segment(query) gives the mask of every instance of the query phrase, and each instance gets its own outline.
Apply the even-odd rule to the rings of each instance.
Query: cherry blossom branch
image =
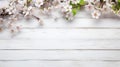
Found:
[[[39,25],[43,25],[43,21],[40,17],[35,15],[34,13],[37,9],[38,10],[41,12],[37,14],[40,15],[42,14],[47,16],[51,15],[52,11],[56,10],[60,10],[59,11],[65,19],[69,20],[73,20],[74,16],[80,11],[83,6],[87,12],[90,12],[93,18],[98,19],[101,17],[99,16],[109,13],[113,13],[118,16],[120,16],[120,0],[91,0],[87,1],[83,0],[11,0],[10,2],[9,0],[9,5],[5,6],[7,7],[0,8],[0,31],[2,31],[4,29],[9,29],[12,31],[10,32],[15,32],[15,31],[20,29],[20,26],[16,25],[16,21],[18,21],[22,19],[34,18],[41,24]]]

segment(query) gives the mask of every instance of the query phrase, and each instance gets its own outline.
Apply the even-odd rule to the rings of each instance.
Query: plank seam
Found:
[[[120,62],[120,60],[80,60],[68,59],[60,59],[62,60],[56,59],[25,59],[21,60],[0,60],[0,62],[9,62],[22,61],[96,61],[109,62]]]
[[[120,49],[0,49],[0,51],[25,51],[23,50],[29,51],[27,50],[32,51],[120,51]]]
[[[24,27],[20,29],[120,29],[120,27],[46,27],[42,26],[40,27]]]

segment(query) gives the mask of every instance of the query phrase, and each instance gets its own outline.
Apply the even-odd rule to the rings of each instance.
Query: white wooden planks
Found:
[[[36,20],[26,21],[24,20],[17,22],[19,24],[16,24],[21,26],[21,28],[91,28],[89,27],[94,28],[120,28],[120,22],[118,18],[114,18],[113,20],[113,18],[99,19],[95,20],[97,19],[92,19],[80,18],[76,18],[72,21],[71,22],[64,19],[60,18],[56,21],[52,18],[44,18],[43,20],[43,24],[45,25],[41,26],[40,25]]]
[[[0,66],[3,67],[120,67],[120,62],[111,62],[97,61],[13,61],[9,62],[0,62]]]
[[[120,40],[118,39],[110,39],[112,40],[108,39],[110,40],[104,39],[97,39],[99,40],[94,39],[90,39],[86,40],[88,39],[81,40],[83,39],[73,40],[63,40],[55,39],[51,40],[47,39],[42,40],[41,38],[41,40],[37,39],[27,39],[29,40],[25,39],[20,39],[20,40],[13,39],[11,40],[0,40],[0,50],[8,49],[9,51],[10,49],[17,50],[23,50],[21,49],[25,50],[29,49],[27,50],[33,50],[31,49],[36,50],[43,50],[47,49],[47,50],[49,49],[54,50],[58,49],[56,50],[72,50],[70,49],[74,50],[72,49],[79,50],[113,50],[117,49],[115,50],[119,49],[118,50],[120,49],[120,44],[119,46]]]
[[[39,26],[39,22],[38,24],[36,20],[25,21],[25,20],[18,21],[18,25],[21,25],[21,29],[22,28],[20,33],[13,37],[11,35],[7,30],[1,33],[0,34],[0,67],[120,67],[120,44],[119,46],[120,40],[120,23],[119,18],[112,14],[113,15],[106,15],[102,16],[99,20],[93,19],[91,17],[90,13],[86,13],[83,9],[79,14],[75,16],[76,19],[71,22],[66,21],[68,20],[62,19],[60,15],[55,13],[52,17],[52,18],[48,17],[44,17],[42,16],[43,21],[44,19],[44,26]],[[1,1],[0,4],[4,5]],[[56,16],[57,18],[53,17]]]
[[[74,61],[78,61],[82,60],[86,61],[88,60],[89,62],[89,60],[93,61],[91,60],[96,61],[96,60],[99,61],[119,61],[120,59],[120,51],[113,51],[105,50],[107,51],[101,50],[94,50],[96,51],[92,50],[4,50],[2,51],[1,49],[0,54],[0,60],[3,61],[13,61],[11,60],[16,61],[22,61],[29,60],[27,61],[31,60],[35,61],[33,60],[40,61],[46,61],[50,60],[51,61],[53,60],[64,61],[68,60],[69,62],[69,60]]]
[[[47,39],[57,39],[70,40],[77,39],[75,40],[84,39],[119,39],[120,37],[119,38],[120,34],[119,35],[120,31],[119,29],[24,29],[23,28],[22,33],[19,34],[21,35],[18,35],[12,39],[44,39],[42,40]]]
[[[22,29],[20,34],[16,34],[18,35],[13,38],[10,37],[10,33],[9,33],[6,31],[2,33],[1,33],[0,37],[1,41],[3,39],[41,39],[39,40],[44,39],[42,40],[47,39],[57,39],[70,40],[77,39],[75,40],[84,39],[120,39],[119,35],[120,36],[119,32],[120,34],[120,30],[118,29],[46,29],[42,28],[44,29]]]

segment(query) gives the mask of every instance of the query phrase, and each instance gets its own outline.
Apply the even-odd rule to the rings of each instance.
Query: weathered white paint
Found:
[[[119,19],[112,19],[114,18],[110,19],[106,18],[107,19],[97,19],[99,20],[94,19],[90,19],[80,18],[76,18],[71,22],[64,19],[60,18],[56,21],[54,19],[50,18],[45,18],[43,19],[44,23],[43,24],[45,25],[41,26],[40,26],[38,22],[36,20],[26,21],[24,20],[17,22],[19,26],[20,24],[22,27],[23,28],[42,28],[40,27],[45,28],[83,28],[85,27],[90,28],[88,27],[94,28],[92,27],[97,28],[101,28],[99,27],[108,28],[120,28],[120,26]]]
[[[76,17],[76,19],[71,22],[69,22],[61,18],[58,14],[54,14],[53,18],[42,16],[42,18],[44,21],[44,26],[39,26],[39,25],[36,20],[26,21],[27,20],[22,20],[18,22],[17,23],[22,26],[21,32],[17,34],[12,35],[8,30],[5,31],[0,33],[0,67],[120,67],[120,22],[118,17],[112,14],[113,15],[106,15],[102,16],[99,20],[93,19],[91,17],[89,13],[85,13],[83,9]],[[58,16],[57,20],[53,20],[54,16]],[[6,3],[4,2],[3,4],[2,0],[0,3],[2,6]]]
[[[18,35],[12,38],[11,37],[10,35],[12,34],[7,32],[9,31],[6,31],[2,33],[1,34],[0,36],[1,40],[4,39],[41,39],[39,40],[44,39],[58,39],[69,40],[73,39],[71,40],[76,39],[76,40],[83,39],[120,39],[119,35],[120,36],[119,32],[120,34],[120,30],[118,29],[88,29],[90,28],[86,29],[78,29],[80,28],[76,29],[78,28],[74,29],[70,29],[64,28],[66,29],[62,28],[64,29],[56,29],[58,28],[54,29],[47,29],[43,28],[43,29],[41,28],[37,28],[39,29],[22,29],[20,34],[16,34]]]
[[[9,60],[7,61],[11,60],[12,61],[17,60],[21,61],[22,60],[39,60],[37,61],[42,60],[64,60],[62,61],[67,60],[71,60],[75,61],[76,60],[80,61],[81,60],[87,60],[85,61],[90,60],[97,61],[95,60],[101,61],[105,61],[103,60],[109,61],[113,61],[118,60],[119,62],[120,58],[120,51],[114,50],[115,51],[111,50],[113,51],[108,50],[104,51],[106,50],[94,50],[96,51],[92,50],[1,50],[0,53],[1,57],[0,55],[0,60]]]
[[[119,51],[120,47],[120,44],[119,46],[120,40],[118,39],[81,39],[75,40],[77,39],[73,40],[55,39],[16,39],[18,40],[14,39],[10,39],[12,40],[0,40],[0,50],[7,49],[14,49],[19,50],[24,49],[28,50],[26,49],[31,50],[31,49],[40,50],[49,49],[53,50],[57,49],[58,50],[63,50],[61,49],[66,50],[74,50],[72,49],[81,50],[113,50],[118,49]]]
[[[97,61],[12,61],[8,62],[0,62],[0,66],[3,67],[120,67],[120,62],[111,62]]]

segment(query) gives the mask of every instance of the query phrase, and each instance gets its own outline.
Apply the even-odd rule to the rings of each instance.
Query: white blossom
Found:
[[[10,14],[15,14],[17,11],[15,7],[11,6],[10,7],[6,9],[6,13],[7,12]]]
[[[67,12],[65,15],[65,17],[69,20],[73,20],[73,14],[71,12]]]
[[[92,17],[96,19],[98,19],[100,17],[101,13],[99,11],[95,10],[92,14]]]
[[[72,10],[72,6],[68,4],[62,4],[61,9],[62,7],[62,12],[71,12]]]
[[[94,10],[94,6],[90,3],[87,4],[89,5],[85,5],[85,9],[88,11],[90,11]]]
[[[72,4],[76,4],[79,3],[80,0],[71,0]]]
[[[18,0],[18,3],[22,5],[24,5],[26,2],[26,0]]]
[[[35,0],[35,6],[39,8],[40,7],[42,7],[40,6],[44,4],[44,0]]]
[[[96,3],[96,2],[100,0],[87,0],[90,2]]]
[[[24,16],[26,16],[30,15],[33,7],[31,6],[27,8],[26,6],[24,9],[24,13],[23,11]]]

